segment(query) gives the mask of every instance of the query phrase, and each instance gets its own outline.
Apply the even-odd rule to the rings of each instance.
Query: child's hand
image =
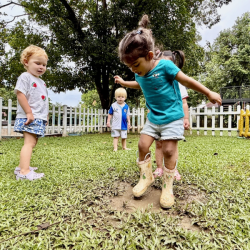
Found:
[[[129,130],[130,128],[131,130],[131,125],[130,124],[127,125]]]
[[[27,125],[33,122],[34,121],[34,117],[32,113],[28,113],[26,114],[27,120],[24,124]]]
[[[116,75],[115,77],[114,75],[115,81],[115,83],[120,84],[122,87],[124,83],[124,81],[121,77]]]
[[[107,122],[107,127],[110,127],[110,122]]]
[[[220,106],[222,102],[220,95],[218,93],[211,91],[210,91],[207,97],[208,97],[208,98],[213,104],[218,103]]]
[[[183,123],[185,131],[186,130],[188,130],[190,126],[189,119],[188,118],[184,118],[184,123]]]

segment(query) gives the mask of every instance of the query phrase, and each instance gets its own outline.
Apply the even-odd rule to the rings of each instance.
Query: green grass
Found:
[[[250,169],[249,156],[250,140],[242,140],[235,137],[190,136],[186,136],[186,141],[179,142],[179,164],[178,169],[182,176],[182,180],[174,185],[174,191],[176,198],[176,203],[173,208],[156,213],[148,211],[144,213],[137,211],[131,214],[116,211],[110,207],[107,197],[112,197],[118,194],[117,181],[125,181],[134,185],[138,180],[138,170],[135,163],[138,139],[138,135],[129,134],[128,146],[133,150],[112,152],[112,140],[109,133],[104,134],[90,134],[77,137],[55,138],[44,138],[40,139],[34,151],[30,165],[39,167],[39,172],[45,172],[45,179],[34,181],[16,181],[12,170],[18,165],[20,150],[23,144],[23,139],[1,140],[0,148],[0,249],[177,249],[250,249]],[[206,197],[203,202],[186,202],[185,206],[180,204],[191,191],[195,191],[196,195],[202,194]],[[183,217],[189,217],[194,225],[199,228],[199,232],[183,229],[179,223]],[[156,184],[156,188],[161,186],[159,180]]]

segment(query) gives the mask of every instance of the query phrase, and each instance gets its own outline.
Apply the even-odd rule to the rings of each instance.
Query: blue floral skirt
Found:
[[[20,133],[27,132],[32,134],[36,134],[38,138],[39,137],[44,137],[45,130],[47,121],[40,119],[36,119],[31,123],[27,125],[24,125],[24,124],[27,120],[27,118],[17,118],[15,121],[14,128],[14,132],[18,132]]]

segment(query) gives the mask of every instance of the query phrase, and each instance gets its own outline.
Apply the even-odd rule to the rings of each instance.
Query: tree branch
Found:
[[[10,1],[9,3],[4,5],[0,6],[0,9],[8,6],[12,4],[24,7],[24,6],[18,3]]]
[[[80,43],[84,41],[85,35],[82,31],[80,22],[77,18],[74,11],[73,10],[66,0],[59,0],[64,6],[65,7],[67,11],[69,16],[67,17],[72,23],[74,28],[78,35],[79,41]]]
[[[15,19],[16,18],[27,15],[30,15],[28,14],[24,14],[20,15],[14,16],[13,20],[6,22],[6,24],[13,22]]]

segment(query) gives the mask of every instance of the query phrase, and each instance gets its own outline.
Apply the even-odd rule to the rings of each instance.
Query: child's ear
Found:
[[[28,60],[26,59],[24,59],[24,65],[27,66],[28,66]]]
[[[155,54],[151,51],[149,51],[147,55],[147,60],[149,60],[149,61],[153,59],[154,55]]]

